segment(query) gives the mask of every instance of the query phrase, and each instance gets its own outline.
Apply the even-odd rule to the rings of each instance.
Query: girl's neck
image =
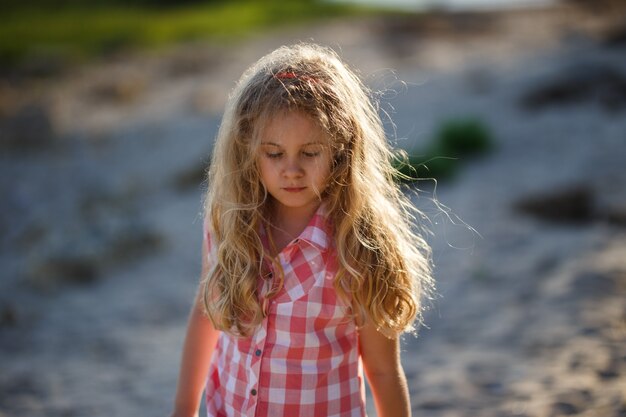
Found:
[[[274,202],[270,207],[270,223],[268,229],[272,236],[277,252],[280,252],[287,244],[300,235],[307,225],[319,206],[319,204],[309,207],[293,208],[285,207]]]

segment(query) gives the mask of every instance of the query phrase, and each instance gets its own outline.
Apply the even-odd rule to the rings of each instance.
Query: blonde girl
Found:
[[[433,291],[430,248],[413,228],[416,213],[394,180],[393,159],[373,100],[360,80],[332,50],[313,44],[300,44],[280,48],[260,59],[244,73],[228,100],[212,157],[205,201],[201,280],[188,325],[173,416],[197,416],[203,388],[208,416],[365,416],[364,373],[368,380],[379,417],[410,416],[409,394],[399,352],[399,334],[413,329],[413,322],[422,320],[423,302]]]

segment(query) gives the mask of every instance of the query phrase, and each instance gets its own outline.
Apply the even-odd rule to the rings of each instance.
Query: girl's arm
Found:
[[[382,334],[369,322],[359,330],[359,345],[366,376],[373,394],[378,417],[409,417],[411,413],[409,393],[406,378],[401,364],[400,357],[399,338],[389,339]]]
[[[198,289],[192,309],[189,317],[187,331],[184,344],[175,402],[172,417],[190,417],[197,416],[200,401],[205,384],[212,355],[220,332],[215,329],[210,321],[203,313],[202,288],[202,283]],[[208,251],[206,239],[202,248],[202,277],[206,276],[208,269],[207,255]]]

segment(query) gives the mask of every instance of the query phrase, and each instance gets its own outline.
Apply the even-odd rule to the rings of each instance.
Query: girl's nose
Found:
[[[304,172],[300,163],[296,160],[288,160],[285,165],[283,171],[283,175],[288,178],[297,178],[302,176]]]

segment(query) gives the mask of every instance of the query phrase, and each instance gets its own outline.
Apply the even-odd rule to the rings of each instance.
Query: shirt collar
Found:
[[[332,229],[328,211],[326,204],[322,202],[314,214],[305,228],[298,237],[297,240],[304,241],[316,247],[321,250],[327,250],[330,246],[332,233]]]
[[[329,218],[328,210],[325,203],[322,202],[309,221],[307,225],[296,239],[291,243],[296,245],[305,242],[317,248],[318,250],[323,251],[327,250],[331,246],[332,232],[332,224]],[[260,236],[265,247],[268,247],[267,237],[266,232],[264,227],[260,227]]]

